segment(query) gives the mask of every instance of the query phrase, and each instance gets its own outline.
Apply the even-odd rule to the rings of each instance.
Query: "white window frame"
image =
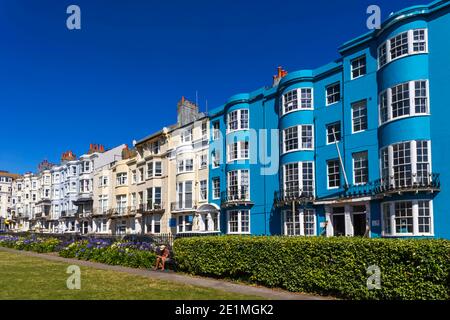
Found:
[[[227,233],[230,234],[251,234],[251,211],[248,209],[241,209],[239,210],[227,210]],[[238,220],[237,223],[238,227],[238,231],[231,231],[230,222],[230,214],[233,212],[237,213]],[[248,231],[241,231],[243,230],[242,225],[243,220],[242,219],[242,212],[244,211],[248,212]]]
[[[382,202],[380,207],[382,211],[381,218],[382,216],[382,233],[381,233],[383,237],[400,237],[423,236],[434,236],[434,224],[433,199],[414,199],[412,200],[404,200],[394,201]],[[395,203],[401,203],[404,202],[412,203],[412,209],[413,233],[396,233],[395,208]],[[429,202],[429,209],[430,217],[429,215],[430,223],[429,221],[430,232],[419,232],[419,202],[422,201]],[[390,207],[388,221],[385,221],[385,205]],[[391,232],[390,234],[385,233],[387,223],[389,223]]]
[[[291,90],[285,93],[281,96],[281,115],[285,115],[294,112],[305,110],[314,110],[314,88],[312,87],[306,87],[302,88],[299,88]],[[296,96],[296,101],[290,101],[290,103],[292,103],[296,106],[292,110],[286,111],[286,96],[292,94],[293,96],[295,92]],[[307,99],[310,103],[310,107],[306,107],[304,106],[308,103],[303,103],[303,94],[310,94],[311,98]]]
[[[206,180],[200,180],[199,183],[199,200],[202,201],[207,201],[208,199],[208,180],[204,179]],[[203,198],[202,190],[202,186],[204,183],[204,187],[205,187],[203,191],[205,191],[205,195]]]
[[[360,133],[366,131],[368,128],[368,110],[367,105],[368,103],[366,99],[363,100],[359,101],[358,101],[351,104],[351,108],[352,126],[352,134]],[[354,114],[355,108],[362,108],[363,106],[364,105],[366,115],[365,116],[365,120],[366,128],[355,131],[355,118]],[[360,114],[358,118],[360,122],[363,117],[362,118]]]
[[[282,137],[282,153],[285,154],[292,152],[301,151],[313,151],[315,147],[314,125],[312,124],[304,124],[302,125],[294,126],[287,128],[283,129],[281,133]],[[293,128],[297,128],[297,148],[289,150],[288,152],[286,149],[286,139],[285,141],[286,130],[292,129]],[[303,129],[304,125],[306,128],[306,126],[311,127],[311,148],[303,148]]]
[[[214,141],[219,139],[220,135],[220,122],[218,121],[214,121],[212,124],[213,131],[212,129],[213,136],[212,139]]]
[[[342,126],[341,121],[336,121],[338,122],[331,123],[326,125],[326,144],[329,145],[337,143],[335,142],[339,143],[341,140],[342,142],[342,134],[343,136],[342,130]],[[328,128],[337,125],[339,125],[340,130],[339,131],[339,137],[337,140],[330,142],[329,139],[330,136],[329,135]],[[334,133],[334,137],[336,134],[336,130]]]
[[[341,85],[340,81],[338,81],[336,82],[326,86],[325,89],[325,98],[326,106],[330,106],[338,103],[342,100],[341,89]],[[336,92],[331,93],[333,94],[328,94],[328,89],[332,87],[336,87],[337,85],[339,88],[339,100],[335,101],[336,102],[329,103],[329,102],[328,98],[336,94]]]
[[[353,178],[353,184],[356,185],[367,185],[365,184],[369,183],[369,160],[368,151],[359,151],[361,152],[356,152],[352,154],[352,158]],[[363,154],[364,154],[366,159],[367,165],[366,169],[366,173],[367,181],[358,183],[356,181],[356,170],[357,168],[355,166],[355,158],[362,155]],[[361,170],[361,168],[358,168],[358,170]]]
[[[355,58],[350,60],[350,74],[351,80],[354,80],[362,77],[366,75],[367,73],[367,60],[366,53]],[[360,65],[356,68],[353,67],[353,62],[354,62],[364,59],[364,64],[362,65]],[[354,77],[353,72],[356,71],[361,72],[360,69],[361,71],[364,67],[365,69],[364,73],[360,74],[356,77]]]
[[[432,173],[432,145],[431,140],[421,139],[423,140],[413,140],[396,143],[387,146],[380,149],[380,175],[383,184],[391,185],[395,186],[394,167],[394,146],[396,145],[410,143],[411,173],[411,179],[418,178],[417,173],[417,142],[426,141],[427,143],[428,153],[427,155],[428,159],[428,163],[429,173]],[[383,164],[383,153],[387,152],[387,160],[388,166],[386,169]],[[384,181],[386,175],[383,173],[383,169],[387,171],[388,175],[388,181]],[[412,181],[413,183],[417,181]]]
[[[227,161],[228,163],[237,161],[248,160],[250,156],[250,145],[249,141],[233,141],[227,145]],[[242,147],[246,145],[247,144],[248,145],[247,152],[247,156],[245,157],[242,156],[242,152],[245,152],[245,148]],[[237,148],[235,149],[237,156],[238,157],[234,157],[234,153],[232,149],[233,148]]]
[[[341,168],[340,164],[339,159],[329,159],[331,160],[327,160],[326,164],[327,176],[327,189],[330,190],[339,189],[341,185]],[[338,164],[337,166],[339,170],[339,184],[338,186],[330,187],[330,182],[329,163],[331,162],[337,162]]]
[[[312,176],[313,174],[312,183],[312,196],[315,196],[315,165],[314,161],[302,161],[300,162],[295,162],[287,163],[283,165],[283,189],[285,193],[285,197],[287,194],[287,188],[286,184],[287,172],[287,166],[293,164],[298,166],[298,171],[297,182],[299,187],[299,191],[303,191],[305,178],[303,175],[303,168],[304,164],[312,164],[312,171],[313,169]]]
[[[117,173],[116,178],[116,182],[117,186],[124,186],[128,185],[128,173],[124,172],[119,172],[121,173]]]
[[[190,173],[194,172],[194,159],[192,158],[188,158],[184,159],[181,159],[177,161],[177,172],[178,174],[185,173]],[[188,168],[187,162],[188,164],[188,161],[192,162],[192,169],[190,170],[186,169]],[[162,169],[162,165],[161,163],[161,167]]]
[[[238,199],[242,199],[242,188],[244,187],[242,184],[243,171],[246,171],[248,176],[247,197],[243,200],[248,201],[250,201],[251,197],[251,185],[250,178],[251,180],[250,174],[250,170],[248,169],[239,169],[237,170],[232,170],[227,172],[227,194],[230,198],[230,187],[237,187],[237,193]],[[237,185],[235,186],[230,186],[230,177],[232,173],[236,173],[237,181]]]
[[[227,134],[238,131],[247,130],[251,129],[250,128],[250,110],[248,109],[238,109],[230,111],[227,115]],[[237,128],[235,129],[230,129],[230,118],[232,114],[236,114]],[[243,118],[242,117],[243,111],[246,111],[248,116],[246,120],[248,124],[248,126],[243,128],[242,123]]]
[[[212,178],[212,199],[215,200],[220,199],[221,190],[220,187],[220,177],[216,177]],[[218,181],[218,188],[216,189],[216,185],[215,182]],[[218,191],[218,197],[216,197],[216,191],[217,189]]]
[[[377,55],[378,69],[380,69],[391,62],[404,57],[412,55],[421,54],[425,54],[429,53],[428,48],[429,48],[428,43],[428,28],[416,28],[418,29],[413,29],[402,32],[388,39],[382,43],[377,47]],[[409,34],[407,35],[408,42],[408,50],[407,54],[404,54],[393,59],[391,55],[391,40],[398,36],[405,33]],[[418,31],[423,29],[425,40],[425,51],[414,51],[414,43],[423,41],[414,41],[414,31]],[[386,62],[383,64],[380,63],[380,49],[382,46],[386,46]]]
[[[297,207],[294,214],[291,209],[283,210],[283,216],[282,214],[283,222],[282,220],[284,235],[287,236],[303,236],[310,237],[317,236],[317,214],[315,209],[309,208],[305,208],[299,209]],[[314,230],[313,234],[305,234],[305,226],[304,215],[306,210],[312,211],[314,219]],[[291,214],[294,220],[291,222],[294,226],[293,225],[294,234],[288,234],[288,226],[287,215]],[[300,233],[296,235],[295,223],[300,225],[299,229]],[[298,221],[295,219],[298,218]]]
[[[176,185],[176,201],[178,204],[179,209],[186,210],[194,209],[195,204],[194,189],[194,181],[190,180],[185,180],[187,181],[178,182]],[[191,186],[191,192],[190,190],[191,198],[191,205],[190,207],[186,206],[186,198],[187,192],[186,186],[189,182]],[[182,187],[181,193],[179,187],[181,183]],[[180,193],[181,195],[182,200],[180,203]]]
[[[212,168],[215,169],[220,167],[221,161],[220,155],[220,151],[216,150],[214,150],[212,154]]]
[[[186,128],[181,132],[180,137],[181,143],[188,143],[192,142],[193,138],[193,129],[191,128]]]

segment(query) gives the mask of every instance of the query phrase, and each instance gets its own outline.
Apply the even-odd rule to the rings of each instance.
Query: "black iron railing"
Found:
[[[189,202],[182,202],[176,201],[178,202],[172,202],[171,205],[171,211],[176,211],[191,210],[195,209],[195,207],[193,201]]]
[[[227,191],[221,192],[221,200],[222,204],[237,203],[247,203],[251,202],[249,188],[249,187],[244,186],[246,187],[229,187]]]
[[[440,191],[440,175],[437,173],[433,173],[415,174],[412,173],[408,174],[398,174],[380,179],[364,184],[350,185],[344,188],[344,191],[341,195],[341,197],[353,197],[372,196],[402,192],[416,192],[425,191],[435,192]]]
[[[314,190],[311,188],[307,189],[293,188],[284,188],[279,191],[275,192],[274,199],[275,203],[280,203],[301,202],[312,202],[314,199]]]

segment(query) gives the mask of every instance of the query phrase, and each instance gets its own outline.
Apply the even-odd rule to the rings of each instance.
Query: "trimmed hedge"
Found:
[[[387,239],[303,237],[273,237],[217,236],[215,237],[183,238],[175,240],[174,250],[179,270],[192,274],[241,280],[266,286],[283,288],[295,292],[306,292],[352,299],[450,299],[450,241],[442,240]],[[367,268],[372,265],[378,266],[381,271],[381,289],[367,289],[368,276]]]

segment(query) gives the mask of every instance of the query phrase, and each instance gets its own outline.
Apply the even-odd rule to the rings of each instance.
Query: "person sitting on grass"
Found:
[[[153,270],[158,270],[161,265],[161,270],[164,271],[165,269],[165,263],[168,258],[170,254],[169,249],[164,245],[161,246],[156,259],[156,264]]]

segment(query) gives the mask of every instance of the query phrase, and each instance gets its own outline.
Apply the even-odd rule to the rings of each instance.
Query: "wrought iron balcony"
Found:
[[[106,216],[108,213],[108,209],[102,208],[95,208],[92,213],[92,216]]]
[[[416,174],[410,173],[408,174],[399,174],[376,180],[367,184],[355,185],[350,185],[346,187],[344,192],[341,195],[341,197],[349,198],[371,196],[381,196],[385,194],[389,194],[409,192],[440,192],[440,175],[437,173],[432,173]]]
[[[226,207],[238,205],[245,205],[252,204],[252,202],[250,198],[249,187],[245,186],[241,187],[232,187],[228,188],[228,191],[221,192],[221,202],[223,207]]]
[[[180,202],[176,201],[178,202],[172,202],[171,205],[171,211],[190,211],[196,209],[192,200],[190,203],[185,201],[186,202]]]
[[[280,206],[291,204],[294,202],[297,203],[310,203],[314,201],[314,190],[312,189],[305,190],[298,188],[286,188],[279,191],[275,193],[274,199],[275,205]]]
[[[111,209],[107,211],[107,215],[112,218],[119,217],[131,217],[136,215],[137,211],[137,207],[133,206],[128,206],[130,207],[119,207]]]
[[[152,203],[154,202],[150,202],[146,204],[140,204],[137,208],[137,213],[151,213],[163,211],[163,208],[164,206],[162,202],[160,202]]]

